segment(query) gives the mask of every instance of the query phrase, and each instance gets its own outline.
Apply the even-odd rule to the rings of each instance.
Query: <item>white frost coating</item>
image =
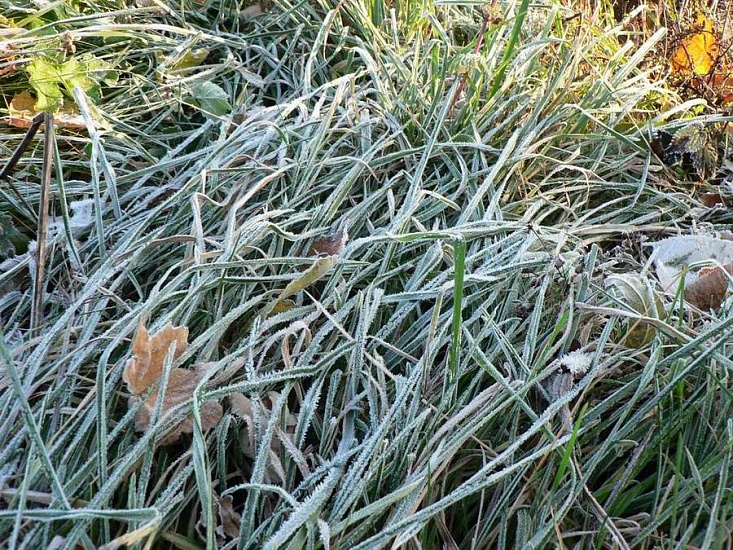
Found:
[[[337,468],[331,468],[326,478],[319,484],[315,488],[309,496],[298,506],[294,509],[289,517],[271,537],[264,545],[264,550],[274,550],[284,547],[290,537],[302,526],[309,522],[315,522],[323,506],[330,496],[337,483],[341,478],[341,471]]]
[[[83,228],[90,225],[94,222],[93,213],[94,199],[86,199],[82,200],[69,202],[69,205],[72,211],[72,215],[69,221],[72,228]]]
[[[574,377],[584,375],[588,370],[592,362],[595,353],[577,351],[573,351],[561,357],[559,361],[559,365],[566,367]]]
[[[654,248],[655,266],[658,279],[663,290],[667,292],[675,293],[681,276],[686,270],[685,279],[685,285],[688,286],[697,280],[697,273],[686,268],[698,263],[718,264],[725,265],[733,262],[733,242],[705,235],[692,235],[690,236],[678,236],[647,244]]]
[[[94,222],[93,213],[94,199],[83,199],[85,200],[72,201],[68,204],[71,210],[71,215],[69,218],[69,225],[72,231],[76,229],[82,229],[90,226]],[[48,226],[47,238],[49,241],[58,235],[63,233],[63,218],[55,217]]]

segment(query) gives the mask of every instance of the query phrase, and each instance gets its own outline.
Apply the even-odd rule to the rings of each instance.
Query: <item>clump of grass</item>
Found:
[[[730,309],[709,317],[672,309],[641,347],[624,345],[624,320],[635,315],[632,306],[606,292],[602,279],[610,272],[641,271],[647,258],[640,241],[692,226],[690,190],[663,175],[644,145],[652,97],[676,98],[640,64],[659,34],[635,50],[616,40],[624,31],[599,19],[568,23],[559,4],[509,3],[489,25],[476,7],[454,4],[273,3],[262,16],[245,22],[232,2],[147,7],[109,15],[102,4],[47,24],[52,32],[70,31],[77,43],[117,68],[118,80],[94,107],[99,134],[59,133],[54,214],[69,219],[64,202],[93,198],[94,222],[49,242],[43,333],[32,339],[27,331],[33,296],[21,276],[33,267],[31,255],[1,275],[2,384],[0,537],[12,547],[149,546],[252,548],[517,548],[592,544],[625,547],[723,544],[730,501],[731,400],[728,388]],[[191,342],[180,364],[214,362],[223,382],[200,387],[187,406],[198,420],[205,399],[223,400],[226,414],[217,428],[170,447],[155,447],[171,418],[162,417],[150,431],[136,434],[121,378],[134,330],[143,315],[157,328],[170,320],[190,328]],[[312,240],[347,222],[351,237],[333,269],[281,311],[262,316],[288,283],[299,276]],[[588,372],[556,392],[558,360],[579,345],[591,358]],[[14,181],[28,203],[37,204],[38,149],[30,150]],[[190,92],[192,82],[214,83],[232,108],[217,115]],[[230,496],[238,519],[233,537],[222,531],[218,500]],[[33,56],[34,31],[11,38],[17,56]],[[231,403],[238,393],[252,400],[251,422],[244,421]]]

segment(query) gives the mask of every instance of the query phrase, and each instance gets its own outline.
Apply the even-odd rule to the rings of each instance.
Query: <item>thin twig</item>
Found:
[[[44,119],[44,113],[42,113],[37,115],[33,118],[29,127],[16,149],[4,168],[0,172],[0,179],[7,179],[17,164],[33,138],[37,132]]]
[[[13,191],[28,210],[29,213],[34,212],[31,206],[12,182],[10,179],[10,175],[33,139],[44,119],[44,114],[42,113],[34,117],[28,129],[5,166],[0,173],[0,180],[5,179]]]
[[[53,167],[54,137],[54,125],[52,113],[43,113],[44,129],[44,144],[41,187],[40,192],[37,231],[37,261],[33,301],[33,311],[31,321],[31,332],[37,334],[43,322],[43,317],[42,313],[43,303],[45,271],[45,264],[49,208],[49,202],[51,191],[51,179]]]

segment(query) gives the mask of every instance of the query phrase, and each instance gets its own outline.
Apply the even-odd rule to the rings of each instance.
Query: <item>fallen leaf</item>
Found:
[[[200,108],[204,113],[216,116],[222,116],[228,113],[231,109],[228,94],[219,86],[213,82],[196,80],[198,81],[192,81],[187,84],[187,91],[194,104]]]
[[[698,14],[695,21],[691,26],[690,33],[679,41],[670,58],[672,73],[685,77],[687,83],[701,95],[722,105],[733,103],[733,67],[728,46],[722,48],[720,44],[727,45],[730,40],[723,35],[722,39],[718,38],[721,33],[716,31],[714,22],[702,14]]]
[[[708,99],[716,105],[725,105],[733,103],[733,65],[727,59],[720,59],[709,73],[702,75],[688,75],[687,82],[691,88],[697,92],[700,96]]]
[[[263,317],[265,318],[269,316],[274,312],[281,310],[284,301],[298,292],[310,286],[321,278],[333,267],[338,263],[339,257],[333,254],[332,256],[318,257],[312,265],[298,277],[287,285],[280,294],[278,298],[271,303],[264,311]]]
[[[313,256],[316,255],[320,256],[337,255],[341,254],[348,240],[348,222],[346,222],[335,231],[327,235],[317,238],[312,245],[309,255]]]
[[[35,108],[36,100],[29,92],[25,91],[14,95],[8,107],[8,112],[9,116],[5,119],[6,123],[17,128],[29,128],[33,120],[38,113]],[[60,128],[87,129],[86,125],[81,115],[70,112],[62,108],[55,113],[53,118],[55,127]]]
[[[147,430],[156,407],[160,390],[158,386],[163,373],[166,356],[171,345],[175,342],[175,349],[172,359],[173,363],[182,355],[187,347],[188,328],[184,327],[176,327],[169,323],[151,337],[145,326],[145,319],[141,319],[133,343],[134,357],[126,363],[123,373],[123,378],[131,394],[130,406],[136,406],[151,387],[155,388],[136,413],[135,419],[137,431]],[[192,369],[171,368],[162,403],[161,415],[180,404],[190,400],[196,388],[212,367],[212,364],[201,364]],[[202,430],[206,431],[218,423],[222,416],[222,406],[217,402],[204,402],[201,407]],[[177,442],[183,433],[191,433],[193,429],[193,418],[190,414],[170,430],[160,444],[165,445]]]
[[[209,54],[210,50],[203,48],[188,50],[171,65],[171,69],[172,71],[188,69],[201,65]]]
[[[177,343],[172,359],[174,363],[182,355],[187,347],[188,329],[184,327],[175,327],[170,323],[151,337],[145,326],[144,317],[139,323],[133,343],[134,358],[128,361],[123,374],[123,378],[131,392],[135,395],[144,393],[148,388],[159,380],[162,374],[165,358],[172,343]]]
[[[243,9],[240,13],[240,17],[245,19],[249,19],[257,17],[263,14],[264,12],[259,4],[253,4]]]
[[[720,193],[700,193],[700,201],[703,206],[707,208],[713,208],[717,206],[726,206],[726,201]]]
[[[685,298],[687,302],[703,310],[717,309],[725,298],[728,287],[728,278],[725,273],[733,273],[733,241],[698,235],[671,237],[648,245],[655,248],[655,269],[662,288],[665,292],[675,295],[683,276]],[[698,266],[703,263],[714,263],[719,265]]]
[[[729,279],[728,275],[733,275],[733,264],[728,264],[721,266],[714,266],[703,268],[699,271],[695,281],[685,286],[685,300],[703,311],[714,310],[718,309],[725,298],[728,290],[729,283]]]
[[[643,275],[636,273],[621,273],[610,275],[606,278],[605,285],[609,292],[632,309],[644,317],[659,318],[664,312],[664,305],[660,295],[654,288],[653,282]],[[656,332],[653,326],[641,321],[635,320],[625,326],[624,339],[627,346],[633,348],[639,348],[651,340]]]
[[[294,301],[289,299],[285,299],[283,300],[279,300],[274,304],[269,312],[269,315],[273,315],[286,312],[293,309],[297,306]]]
[[[0,76],[4,76],[15,71],[18,65],[17,46],[7,41],[0,42]],[[0,29],[0,36],[2,36],[2,32]],[[21,28],[16,30],[21,31]]]
[[[241,515],[233,510],[233,498],[230,494],[217,499],[217,503],[219,519],[219,524],[216,529],[217,535],[222,538],[228,538],[232,539],[238,537],[240,532]]]
[[[257,3],[246,7],[239,12],[239,16],[242,20],[246,21],[260,16],[266,12],[264,8],[262,3]]]
[[[72,57],[62,62],[51,57],[39,56],[32,59],[25,67],[29,78],[29,82],[37,98],[35,105],[36,111],[53,112],[59,110],[63,103],[64,89],[69,96],[76,85],[95,101],[101,98],[101,84],[112,85],[117,79],[117,74],[107,62],[97,58],[90,54],[86,54],[77,57]]]
[[[22,111],[27,111],[35,113],[35,105],[36,101],[27,90],[23,92],[15,94],[9,106],[11,110]]]
[[[691,34],[683,39],[674,51],[671,59],[672,73],[691,73],[695,75],[706,75],[711,71],[717,61],[719,54],[719,48],[716,36],[713,32],[713,22],[702,14],[698,14]]]
[[[699,180],[704,181],[714,174],[718,165],[718,152],[716,140],[708,129],[702,123],[694,122],[688,124],[673,134],[662,131],[656,132],[650,143],[651,148],[664,164],[671,166],[681,166],[688,171],[693,171]]]
[[[72,33],[66,30],[61,36],[61,44],[60,48],[63,53],[67,56],[73,56],[76,52],[76,46],[74,42],[74,37]]]
[[[305,264],[297,267],[303,273],[287,285],[276,299],[266,307],[262,316],[265,318],[271,315],[292,309],[293,304],[288,298],[313,284],[321,278],[337,264],[349,238],[348,232],[349,222],[348,218],[342,220],[336,229],[328,234],[315,239],[307,254],[310,257],[317,256],[313,264]]]
[[[218,518],[215,531],[217,547],[222,547],[230,540],[238,537],[240,531],[241,515],[234,510],[232,495],[225,495],[221,497],[214,493],[213,496],[216,508]],[[205,540],[206,538],[206,524],[204,514],[200,511],[199,519],[196,524],[196,529],[200,537]]]
[[[716,72],[705,79],[704,84],[708,86],[717,96],[721,104],[726,104],[733,103],[733,68],[726,66],[720,72]]]

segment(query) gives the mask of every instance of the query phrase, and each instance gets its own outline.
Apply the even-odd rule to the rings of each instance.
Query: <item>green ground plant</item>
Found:
[[[609,5],[598,3],[593,10],[557,2],[375,1],[277,0],[247,8],[230,0],[60,2],[36,6],[5,3],[2,91],[7,103],[24,90],[78,115],[87,129],[57,129],[48,246],[43,289],[29,282],[36,269],[33,248],[42,160],[43,138],[34,140],[8,182],[0,182],[1,227],[13,225],[16,256],[0,268],[0,538],[11,548],[393,548],[723,548],[730,539],[733,408],[730,378],[733,305],[706,313],[657,290],[648,242],[708,225],[719,230],[732,221],[726,209],[701,219],[695,184],[664,168],[648,147],[652,128],[677,128],[681,120],[726,121],[702,99],[684,100],[661,79],[663,26],[633,42]],[[188,327],[190,344],[175,362],[169,352],[161,384],[164,391],[173,368],[208,364],[208,373],[186,401],[170,410],[156,404],[150,429],[138,432],[123,377],[141,317],[153,333],[169,322]],[[346,226],[350,238],[302,282],[315,240]],[[44,60],[85,65],[86,85],[55,72],[39,83],[33,69]],[[192,430],[173,445],[159,445],[180,414],[193,414]],[[202,405],[220,401],[224,414],[211,430],[202,430]],[[4,125],[1,149],[8,159],[23,133]],[[30,331],[34,294],[43,296],[42,330]]]

